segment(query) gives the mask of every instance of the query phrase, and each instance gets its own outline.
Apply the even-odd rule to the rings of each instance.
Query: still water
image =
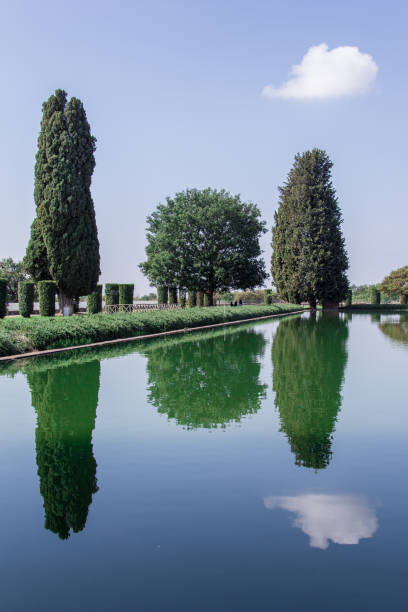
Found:
[[[0,370],[0,577],[0,608],[5,611],[121,611],[162,612],[365,611],[407,611],[408,552],[407,413],[408,321],[407,314],[350,314],[310,316],[306,314],[267,322],[192,334],[187,336],[17,363]]]

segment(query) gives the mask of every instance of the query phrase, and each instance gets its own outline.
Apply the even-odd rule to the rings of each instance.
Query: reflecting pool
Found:
[[[361,611],[406,610],[408,493],[407,489],[408,441],[407,377],[408,365],[408,313],[305,314],[152,341],[28,360],[0,366],[1,611],[120,611],[165,612]]]

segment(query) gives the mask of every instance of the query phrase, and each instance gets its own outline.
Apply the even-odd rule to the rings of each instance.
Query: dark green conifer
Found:
[[[91,180],[94,167],[95,138],[91,134],[85,111],[80,100],[73,98],[67,103],[67,93],[58,89],[43,105],[43,116],[36,160],[34,197],[37,209],[37,219],[33,222],[31,237],[25,260],[27,269],[37,281],[49,277],[57,282],[61,308],[72,305],[72,301],[75,296],[89,294],[95,290],[100,271],[99,266],[99,244],[93,203],[90,191]]]
[[[331,179],[332,162],[324,151],[316,149],[296,155],[294,164],[284,185],[280,190],[279,208],[275,214],[275,223],[272,242],[273,252],[271,270],[274,282],[281,297],[293,302],[308,301],[313,308],[320,301],[324,307],[333,304],[337,304],[346,297],[348,286],[346,271],[348,267],[348,260],[341,228],[342,218],[335,191]]]

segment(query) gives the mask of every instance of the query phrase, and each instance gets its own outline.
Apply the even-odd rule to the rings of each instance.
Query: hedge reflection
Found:
[[[100,377],[100,362],[95,360],[90,362],[45,370],[28,369],[27,376],[32,396],[32,402],[37,414],[37,426],[35,435],[38,473],[40,481],[40,491],[44,501],[45,519],[45,527],[58,535],[62,540],[68,538],[71,530],[76,533],[84,529],[92,496],[97,490],[96,469],[97,465],[93,455],[92,440],[92,433],[95,423]]]
[[[207,337],[203,340],[190,338],[188,342],[178,341],[163,344],[153,343],[144,347],[143,353],[147,356],[148,388],[148,399],[160,413],[167,414],[169,419],[175,419],[177,423],[188,428],[208,428],[225,427],[228,422],[239,422],[244,415],[253,414],[259,410],[261,401],[265,396],[266,385],[261,384],[259,380],[260,366],[260,356],[264,353],[265,341],[264,336],[251,329],[238,333],[220,332],[216,335]]]
[[[284,320],[280,323],[275,335],[272,348],[273,374],[273,388],[275,392],[275,403],[280,415],[281,429],[287,436],[297,465],[317,469],[324,469],[330,463],[332,436],[342,400],[341,392],[347,358],[346,342],[348,335],[348,329],[345,321],[332,314],[322,314],[317,318],[295,318]]]

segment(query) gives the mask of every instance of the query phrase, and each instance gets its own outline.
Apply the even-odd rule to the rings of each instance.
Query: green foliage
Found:
[[[42,316],[55,316],[55,303],[56,289],[57,289],[55,281],[44,280],[39,282],[38,281],[39,307],[39,314]]]
[[[44,501],[45,519],[45,528],[56,534],[62,539],[68,539],[71,530],[76,533],[84,529],[93,494],[97,492],[96,467],[92,446],[92,432],[95,426],[100,376],[100,361],[94,360],[88,363],[78,364],[41,371],[28,370],[27,377],[32,397],[32,404],[37,414],[37,426],[35,440],[40,491]]]
[[[379,287],[381,291],[388,295],[407,296],[408,294],[408,266],[406,266],[393,271],[386,277],[384,279]]]
[[[157,289],[157,294],[158,304],[167,304],[168,302],[168,287],[166,286],[158,286]]]
[[[185,287],[206,293],[211,304],[213,292],[242,288],[252,288],[262,284],[266,276],[264,263],[260,256],[259,238],[266,231],[264,222],[260,221],[260,212],[256,204],[240,202],[240,196],[231,196],[228,192],[206,189],[202,191],[191,189],[176,194],[173,199],[168,198],[166,205],[160,204],[155,212],[147,218],[148,231],[147,236],[148,244],[146,249],[147,259],[140,267],[153,284],[174,287]]]
[[[197,291],[196,296],[196,298],[197,306],[202,307],[204,306],[204,293],[201,291]]]
[[[244,304],[261,304],[265,303],[264,300],[264,290],[260,289],[261,290],[244,291],[234,292],[232,300],[237,302],[241,299]],[[271,301],[267,303],[273,303]]]
[[[204,293],[203,298],[203,306],[207,307],[211,305],[213,304],[211,303],[210,302],[209,295],[206,293]]]
[[[264,293],[264,304],[271,304],[272,302],[272,294],[271,290],[267,289],[265,289],[263,293]]]
[[[317,470],[325,468],[330,463],[332,435],[341,405],[341,392],[347,360],[346,344],[348,333],[347,324],[338,317],[322,312],[317,321],[312,316],[308,319],[298,317],[282,321],[278,327],[272,344],[273,378],[273,388],[275,392],[275,404],[279,411],[282,431],[287,435],[296,464]]]
[[[179,301],[181,308],[185,308],[186,307],[187,299],[187,293],[186,289],[180,289],[179,292]]]
[[[18,302],[18,282],[23,281],[30,280],[30,276],[25,270],[22,262],[14,262],[12,258],[6,258],[1,260],[0,261],[0,278],[7,279],[7,296],[6,298],[7,302]]]
[[[347,307],[351,307],[352,305],[352,298],[353,296],[352,291],[353,290],[349,289],[346,296],[345,302],[345,306]]]
[[[370,289],[370,304],[380,304],[381,300],[380,292],[379,292],[375,286]]]
[[[96,290],[87,296],[87,310],[88,314],[96,314],[102,312],[102,285],[97,285]]]
[[[188,290],[188,305],[191,309],[191,307],[195,307],[197,304],[197,292],[194,290]]]
[[[148,293],[150,294],[145,294],[141,296],[136,298],[136,300],[145,301],[156,301],[157,299],[157,294],[153,292]]]
[[[119,303],[119,284],[111,283],[107,283],[105,286],[105,304],[108,305],[118,305]]]
[[[169,287],[168,290],[168,303],[171,304],[176,304],[178,303],[177,288],[175,287]]]
[[[86,315],[75,317],[35,318],[25,319],[13,317],[5,320],[0,327],[0,356],[16,354],[32,350],[41,350],[71,346],[119,338],[128,338],[146,334],[150,334],[240,320],[249,320],[257,317],[288,313],[298,310],[300,306],[281,304],[272,306],[224,307],[183,309],[129,313]]]
[[[26,265],[35,278],[44,278],[46,271],[57,282],[61,304],[79,295],[86,295],[94,290],[100,273],[99,264],[99,244],[93,203],[90,190],[92,174],[95,166],[94,154],[96,141],[91,132],[81,100],[72,97],[67,104],[67,93],[58,89],[43,105],[43,115],[36,159],[34,197],[37,209],[37,218],[32,227],[31,243],[25,259]]]
[[[7,287],[7,279],[1,278],[0,279],[0,319],[4,318],[6,315],[7,310],[6,309]]]
[[[120,284],[119,287],[119,304],[122,305],[128,305],[133,304],[134,286],[134,284]]]
[[[337,303],[344,299],[348,286],[346,274],[348,263],[343,236],[341,230],[342,217],[331,178],[332,163],[326,153],[318,149],[314,149],[301,154],[296,155],[294,164],[284,185],[280,190],[279,208],[275,215],[275,223],[272,242],[273,251],[271,272],[274,282],[280,296],[286,300],[299,303],[305,300],[315,307],[316,302],[330,302]]]
[[[232,422],[239,422],[244,416],[256,413],[260,408],[261,400],[265,398],[267,386],[260,381],[260,357],[264,354],[265,338],[253,329],[244,330],[239,334],[224,329],[222,334],[202,335],[202,340],[195,334],[183,341],[146,343],[140,351],[147,356],[148,396],[149,401],[158,411],[188,429],[225,427]]]
[[[35,288],[35,284],[30,281],[20,281],[18,284],[18,294],[19,312],[22,317],[28,317],[32,314],[33,308]]]
[[[51,275],[48,262],[47,251],[41,231],[40,222],[36,216],[31,226],[30,237],[23,263],[24,268],[36,282],[49,279]]]
[[[408,303],[408,295],[406,294],[400,296],[400,304],[403,305],[407,305]]]

